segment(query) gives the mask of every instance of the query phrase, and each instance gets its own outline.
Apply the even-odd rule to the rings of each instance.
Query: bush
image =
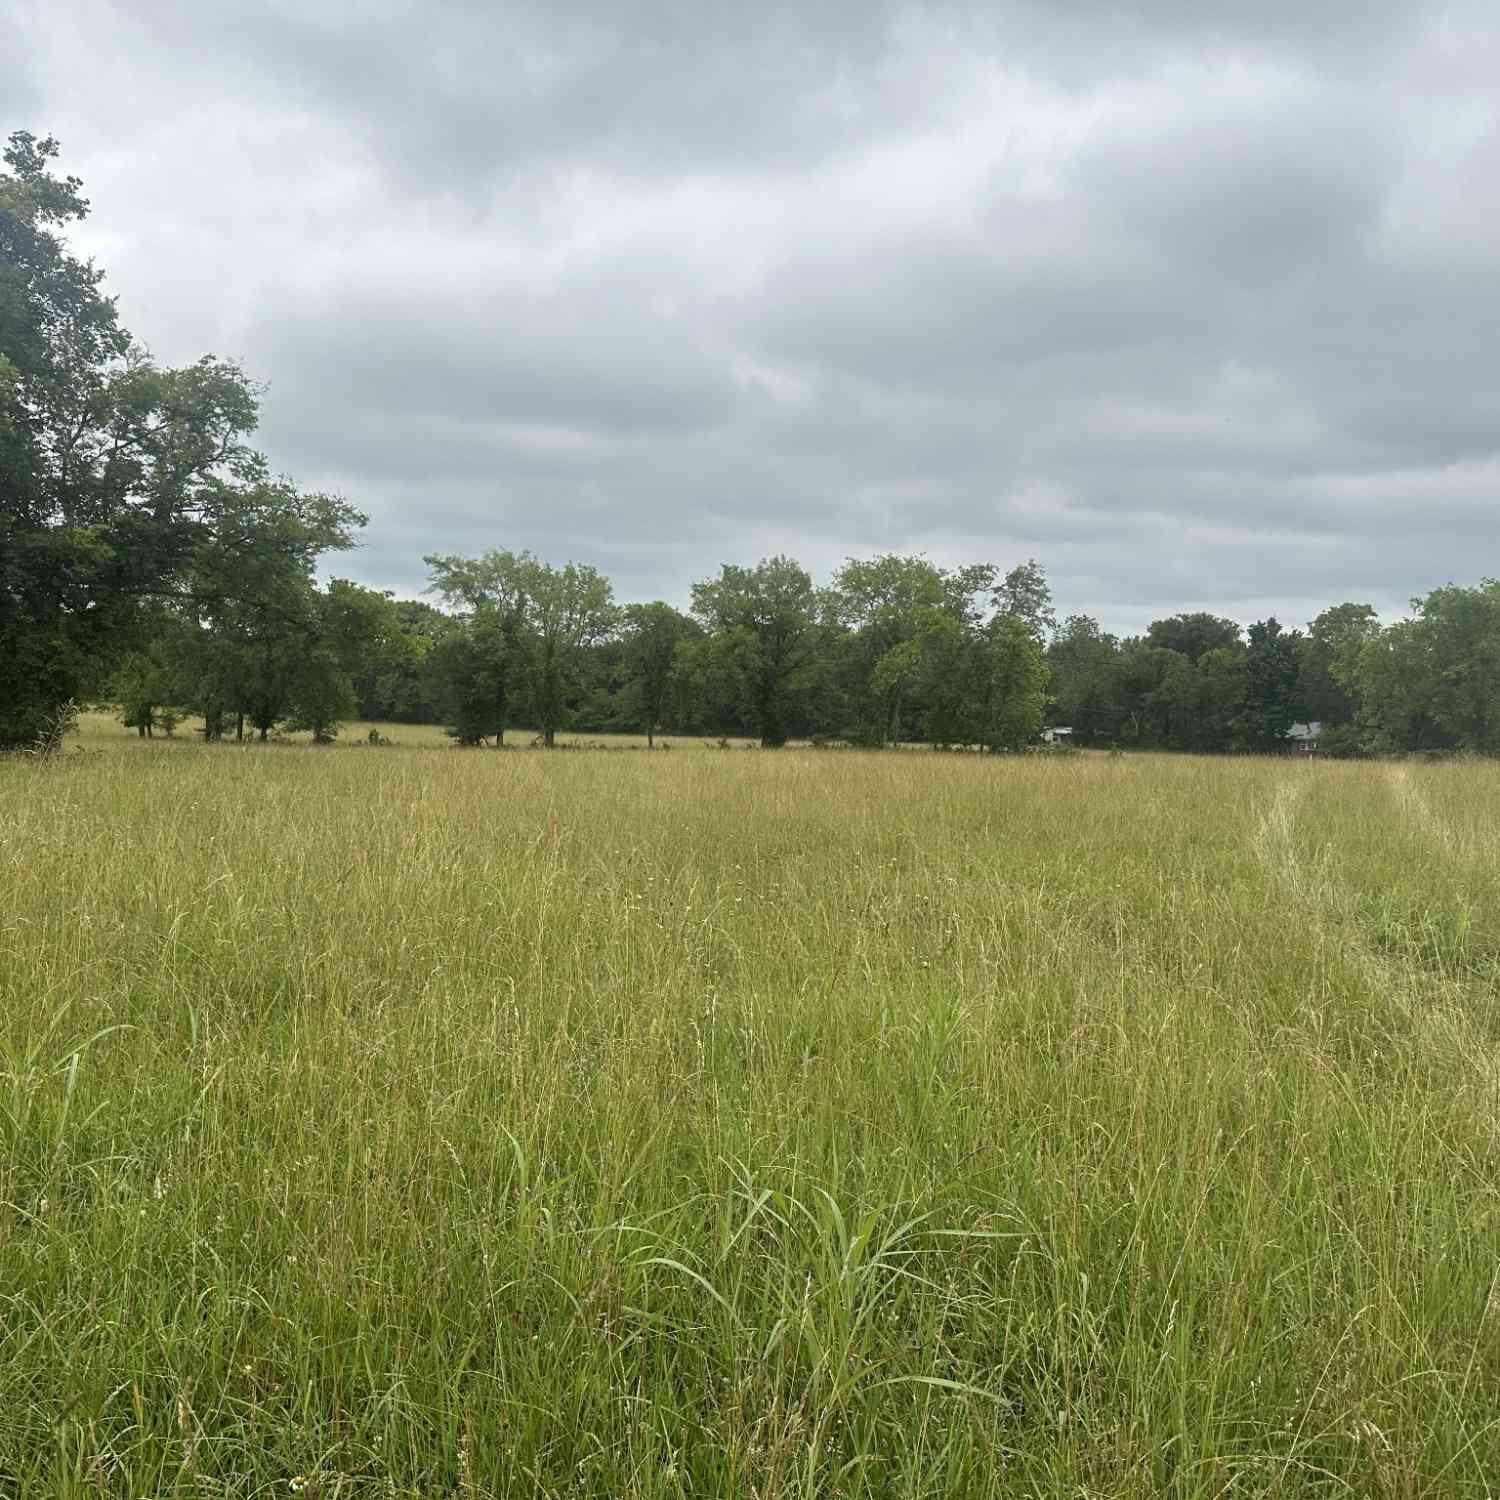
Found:
[[[1363,758],[1366,753],[1356,728],[1352,723],[1327,726],[1321,731],[1318,742],[1318,753],[1327,757],[1343,759],[1352,758]]]

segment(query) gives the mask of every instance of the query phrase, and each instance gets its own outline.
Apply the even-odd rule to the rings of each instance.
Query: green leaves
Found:
[[[423,558],[431,570],[429,590],[462,613],[455,630],[433,658],[451,730],[462,743],[477,743],[490,733],[501,739],[516,690],[525,692],[547,745],[552,745],[581,681],[585,651],[606,637],[617,621],[610,582],[592,565],[569,563],[559,568],[529,554],[492,549],[476,559],[431,554]]]
[[[811,577],[790,557],[778,556],[761,561],[754,569],[725,564],[716,578],[693,585],[693,613],[721,646],[712,654],[711,669],[730,690],[745,720],[753,726],[764,748],[784,746],[790,734],[789,721],[802,710],[813,663],[818,600]]]
[[[1448,585],[1413,601],[1415,616],[1381,631],[1371,622],[1353,622],[1340,634],[1334,661],[1339,680],[1359,691],[1359,720],[1365,748],[1377,752],[1393,750],[1500,754],[1500,600],[1500,581],[1487,579],[1474,589]]]
[[[349,545],[365,517],[337,497],[303,493],[287,480],[270,480],[265,460],[246,442],[257,421],[258,389],[235,363],[209,355],[177,371],[158,367],[118,324],[114,303],[101,292],[102,272],[68,254],[56,230],[87,214],[77,179],[52,175],[58,144],[18,131],[4,154],[10,173],[0,174],[0,634],[0,746],[26,742],[56,703],[101,689],[119,657],[160,631],[157,613],[165,602],[210,636],[245,637],[250,614],[296,629],[315,615],[304,599],[320,554]],[[201,682],[196,697],[216,696]]]
[[[652,603],[628,606],[621,612],[628,675],[628,691],[633,694],[650,742],[668,715],[675,687],[680,648],[702,635],[700,626],[661,600]]]

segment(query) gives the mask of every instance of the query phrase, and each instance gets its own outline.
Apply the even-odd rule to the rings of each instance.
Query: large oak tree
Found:
[[[257,390],[237,365],[209,356],[183,369],[160,369],[130,338],[102,287],[102,271],[68,253],[62,232],[88,214],[79,179],[54,175],[58,143],[21,131],[10,136],[0,177],[0,746],[27,743],[65,701],[102,690],[127,650],[140,644],[143,627],[154,631],[162,606],[214,610],[248,603],[256,579],[286,566],[301,572],[309,548],[346,545],[363,517],[336,498],[304,496],[270,476],[265,461],[246,441],[257,420]],[[204,592],[204,572],[216,575]]]

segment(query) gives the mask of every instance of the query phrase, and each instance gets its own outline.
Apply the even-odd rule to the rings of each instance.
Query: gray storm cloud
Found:
[[[406,592],[422,587],[421,552],[524,547],[606,568],[622,597],[673,597],[720,565],[786,549],[822,573],[850,554],[921,548],[940,561],[1042,559],[1061,603],[1128,630],[1183,607],[1298,620],[1347,597],[1397,611],[1409,593],[1494,572],[1500,445],[1500,274],[1492,250],[1500,224],[1500,25],[1480,3],[1011,5],[417,4],[21,4],[14,47],[0,47],[0,92],[14,127],[58,134],[96,209],[79,243],[106,267],[126,321],[165,360],[229,353],[268,383],[261,440],[278,469],[343,492],[372,515],[365,545],[340,570]]]

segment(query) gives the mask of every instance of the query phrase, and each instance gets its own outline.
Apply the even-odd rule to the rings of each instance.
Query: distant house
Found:
[[[1306,723],[1293,723],[1285,734],[1293,753],[1310,755],[1316,753],[1322,726],[1321,721],[1313,721]]]
[[[1041,734],[1042,741],[1047,744],[1066,743],[1071,740],[1074,732],[1073,728],[1069,726],[1058,726],[1044,729]]]

